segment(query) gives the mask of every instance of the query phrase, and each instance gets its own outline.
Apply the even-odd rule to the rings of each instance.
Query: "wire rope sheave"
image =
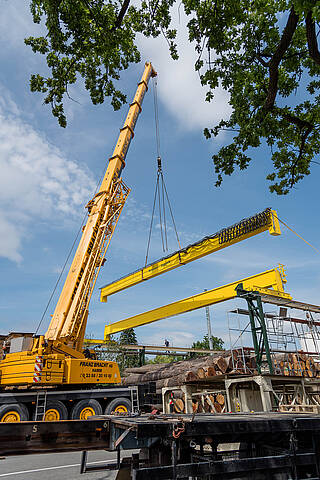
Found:
[[[198,259],[202,257],[268,230],[270,234],[276,236],[281,234],[278,218],[275,211],[269,207],[262,212],[250,217],[246,218],[235,224],[203,238],[199,241],[192,244],[145,266],[101,288],[101,301],[106,302],[108,296],[135,285],[141,282],[149,279]]]

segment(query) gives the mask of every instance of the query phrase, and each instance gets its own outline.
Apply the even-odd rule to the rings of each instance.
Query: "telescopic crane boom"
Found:
[[[147,63],[132,104],[130,106],[129,111],[112,156],[98,192],[88,204],[88,220],[86,224],[77,250],[63,288],[48,329],[44,338],[49,341],[55,341],[60,340],[59,350],[64,350],[64,345],[68,345],[79,351],[82,347],[83,338],[88,314],[88,308],[93,289],[100,269],[104,261],[104,257],[112,236],[120,214],[129,192],[129,190],[121,179],[121,173],[125,165],[125,159],[131,141],[134,135],[134,130],[150,77],[156,75],[151,63]]]
[[[97,383],[96,367],[108,367],[108,373],[101,373],[100,380],[104,383],[120,383],[119,366],[114,362],[84,362],[83,341],[88,315],[89,304],[99,271],[105,260],[105,255],[130,189],[121,180],[121,173],[125,165],[126,154],[134,134],[134,130],[150,78],[157,75],[151,63],[146,63],[144,71],[117,142],[98,192],[88,204],[88,219],[62,290],[47,331],[44,336],[35,339],[31,350],[8,354],[6,358],[0,362],[0,385],[34,384],[37,364],[42,373],[36,382],[43,384],[60,384]]]

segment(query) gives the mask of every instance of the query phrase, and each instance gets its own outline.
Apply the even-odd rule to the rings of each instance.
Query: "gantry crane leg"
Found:
[[[269,343],[261,297],[259,292],[252,292],[243,289],[243,284],[239,284],[236,289],[238,297],[243,298],[247,301],[252,335],[258,373],[261,374],[262,360],[263,355],[265,353],[270,374],[274,373],[273,365],[271,357]]]

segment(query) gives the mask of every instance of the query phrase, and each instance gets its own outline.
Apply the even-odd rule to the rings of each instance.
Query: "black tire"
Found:
[[[16,403],[12,404],[5,404],[0,406],[0,423],[13,422],[28,421],[29,419],[29,412],[26,406],[20,403]]]
[[[130,413],[132,409],[132,405],[130,400],[127,398],[122,397],[114,399],[107,405],[107,406],[105,410],[105,414],[108,415],[112,414],[113,412],[122,413]]]
[[[61,401],[57,400],[48,400],[46,403],[45,417],[44,420],[47,421],[54,421],[67,420],[68,418],[68,411],[66,406]],[[33,419],[36,420],[35,416],[35,412],[34,410]]]
[[[71,414],[71,419],[86,419],[90,416],[95,415],[101,415],[102,413],[102,408],[100,404],[97,400],[93,399],[88,399],[86,400],[82,400],[76,403],[72,409]]]

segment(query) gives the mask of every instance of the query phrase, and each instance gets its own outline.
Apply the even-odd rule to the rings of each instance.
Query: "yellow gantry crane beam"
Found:
[[[163,319],[174,316],[231,299],[237,297],[236,289],[237,285],[241,283],[244,290],[257,291],[262,294],[285,299],[292,299],[291,295],[284,292],[284,284],[286,280],[282,265],[278,269],[271,269],[261,273],[228,284],[160,307],[119,321],[112,324],[106,325],[104,333],[105,340],[108,340],[109,335],[117,333],[129,328],[134,328],[154,322]]]
[[[234,225],[223,229],[218,232],[184,248],[168,256],[154,262],[101,288],[101,301],[106,302],[108,296],[147,280],[178,267],[184,265],[209,254],[227,247],[253,236],[268,230],[271,235],[280,235],[281,231],[277,215],[274,210],[268,208],[262,212],[245,219]]]

